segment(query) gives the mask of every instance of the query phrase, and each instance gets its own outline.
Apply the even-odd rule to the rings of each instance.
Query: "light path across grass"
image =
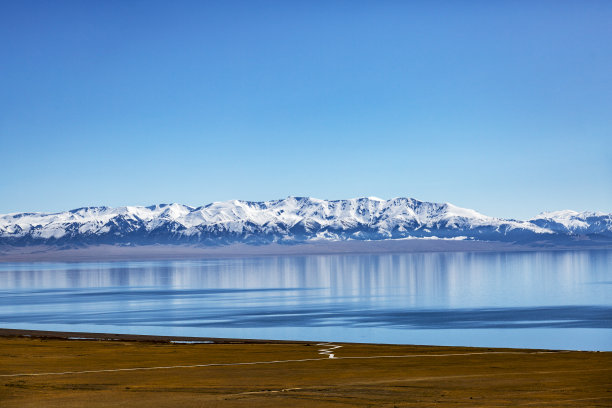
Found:
[[[295,359],[229,363],[216,363],[185,365],[142,367],[90,370],[57,372],[35,373],[0,374],[2,378],[10,377],[31,376],[66,375],[114,372],[140,371],[172,369],[191,368],[256,365],[319,361],[329,361],[331,357],[317,358]],[[333,357],[333,360],[373,359],[398,358],[426,358],[439,357],[462,356],[495,355],[524,355],[547,354],[569,353],[571,351],[548,351],[526,352],[499,351],[499,352],[448,353],[442,354],[420,354],[398,355],[366,356],[355,356]]]

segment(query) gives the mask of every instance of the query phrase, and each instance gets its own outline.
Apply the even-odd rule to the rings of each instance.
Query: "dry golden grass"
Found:
[[[315,344],[297,343],[177,344],[129,341],[92,341],[8,337],[0,339],[0,407],[19,407],[227,407],[490,407],[513,406],[554,407],[612,407],[612,353],[570,352],[566,353],[474,354],[492,351],[521,351],[443,347],[346,344],[335,352],[338,357],[411,355],[415,357],[358,359],[322,359]],[[32,376],[6,376],[15,374],[78,371],[219,363],[231,363],[298,359],[318,360],[267,364],[156,369],[152,370],[114,371]]]

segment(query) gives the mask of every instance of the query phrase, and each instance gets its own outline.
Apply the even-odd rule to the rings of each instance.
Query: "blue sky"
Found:
[[[495,216],[526,218],[548,209],[612,210],[612,1],[576,1],[405,1],[209,2],[103,1],[1,2],[0,11],[0,212],[56,211],[90,205],[147,205],[172,201],[193,205],[230,199],[267,200],[296,194],[331,199],[371,196],[386,198],[408,196],[423,200],[449,202]]]

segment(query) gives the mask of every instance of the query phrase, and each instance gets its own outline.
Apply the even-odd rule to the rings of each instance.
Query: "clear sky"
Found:
[[[387,198],[406,196],[429,201],[450,202],[494,216],[527,218],[546,210],[566,209],[612,211],[612,1],[274,1],[17,1],[0,2],[0,212],[56,211],[91,205],[144,205],[173,202],[195,205],[231,199],[264,200],[296,195],[332,199],[372,196]]]

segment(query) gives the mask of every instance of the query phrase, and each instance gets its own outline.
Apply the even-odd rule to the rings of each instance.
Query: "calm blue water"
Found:
[[[480,346],[599,350],[612,350],[612,251],[582,251],[576,252],[490,253],[450,253],[266,257],[262,258],[184,261],[84,263],[30,263],[0,264],[0,327],[30,329],[199,336]]]

